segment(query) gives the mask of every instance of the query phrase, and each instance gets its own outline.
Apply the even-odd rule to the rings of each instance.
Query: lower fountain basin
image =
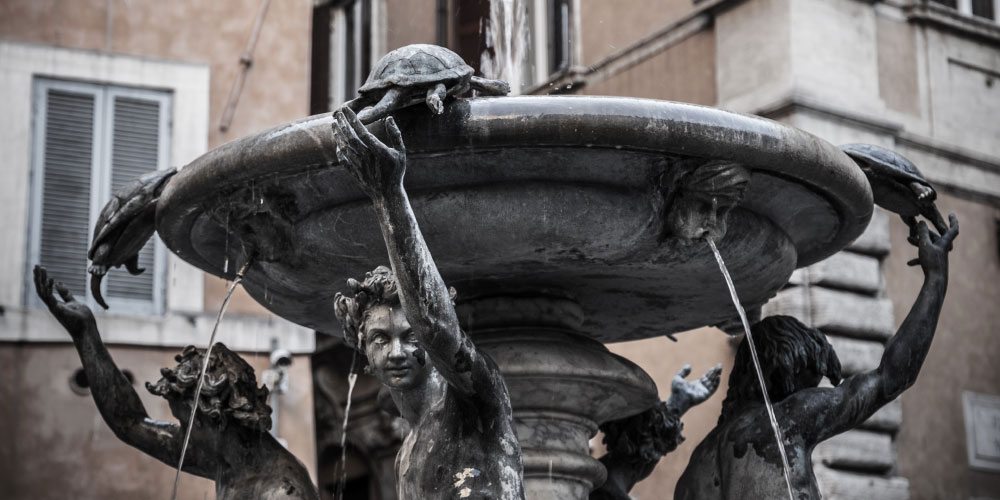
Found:
[[[723,280],[707,244],[663,236],[665,214],[656,182],[681,156],[738,161],[753,173],[744,200],[729,216],[727,236],[718,244],[746,307],[761,305],[786,283],[793,269],[821,260],[846,246],[866,228],[872,212],[872,194],[863,173],[837,148],[809,134],[768,120],[694,105],[626,98],[565,96],[532,98],[527,96],[450,101],[443,115],[432,115],[422,106],[395,114],[406,144],[408,163],[405,185],[425,239],[446,282],[458,289],[461,301],[500,295],[548,295],[577,302],[583,315],[579,333],[603,342],[639,339],[721,322],[735,315]],[[346,291],[345,280],[389,262],[371,204],[336,160],[329,113],[303,119],[225,144],[190,163],[169,182],[157,206],[157,230],[168,248],[190,263],[217,276],[232,278],[247,252],[256,256],[242,284],[256,300],[279,316],[322,332],[340,332],[331,304],[334,293]]]

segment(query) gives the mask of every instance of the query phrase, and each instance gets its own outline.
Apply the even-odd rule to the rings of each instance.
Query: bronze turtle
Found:
[[[450,96],[461,95],[471,88],[487,95],[507,95],[511,89],[506,82],[473,76],[474,70],[456,53],[444,47],[425,44],[412,44],[391,51],[378,61],[364,84],[358,91],[360,96],[346,104],[357,113],[362,123],[373,123],[395,110],[424,102],[436,114],[443,113],[443,101]]]
[[[851,158],[861,169],[869,180],[876,204],[899,215],[911,230],[911,236],[916,230],[916,216],[921,215],[930,221],[942,236],[948,231],[948,226],[935,204],[936,192],[913,163],[898,153],[879,146],[864,144],[849,144],[841,146],[841,150]]]
[[[88,270],[92,275],[90,284],[92,293],[98,304],[107,310],[108,306],[104,301],[100,289],[101,280],[110,268],[124,266],[133,275],[141,274],[145,269],[138,267],[138,256],[139,252],[155,231],[155,210],[158,199],[169,179],[178,171],[174,168],[146,173],[118,190],[103,208],[96,223],[92,243],[88,253],[91,264]]]

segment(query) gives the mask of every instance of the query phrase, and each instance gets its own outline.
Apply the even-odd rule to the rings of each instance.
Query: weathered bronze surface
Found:
[[[768,317],[755,324],[752,331],[777,419],[783,433],[791,469],[791,486],[798,498],[820,498],[811,460],[812,451],[818,443],[858,426],[914,384],[930,347],[946,292],[948,277],[948,253],[958,233],[958,219],[952,213],[949,229],[941,236],[929,231],[925,222],[918,224],[918,261],[924,273],[924,283],[911,310],[887,345],[877,368],[841,379],[840,364],[836,354],[822,333],[788,316]],[[719,423],[696,449],[675,490],[677,500],[696,500],[759,498],[782,498],[787,496],[782,463],[751,362],[746,340],[739,348]],[[835,387],[825,389],[817,386],[825,376]]]

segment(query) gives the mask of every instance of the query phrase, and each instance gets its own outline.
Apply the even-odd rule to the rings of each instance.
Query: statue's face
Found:
[[[699,240],[709,238],[719,242],[726,234],[726,216],[733,207],[732,201],[726,197],[714,197],[698,192],[682,191],[673,202],[669,210],[667,222],[672,235],[688,240]]]
[[[366,353],[370,364],[376,376],[382,384],[392,389],[407,390],[420,388],[426,383],[432,368],[426,355],[404,314],[401,306],[376,305],[371,309],[365,322],[364,336]]]

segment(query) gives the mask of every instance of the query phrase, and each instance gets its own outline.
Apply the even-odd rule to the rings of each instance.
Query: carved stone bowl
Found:
[[[406,143],[408,163],[405,185],[426,241],[447,283],[457,288],[459,305],[494,296],[548,296],[578,304],[582,316],[579,332],[602,342],[637,339],[718,323],[734,316],[734,309],[709,247],[702,241],[686,241],[666,235],[661,179],[681,158],[728,159],[746,166],[753,174],[743,202],[729,214],[728,234],[718,243],[746,307],[761,305],[786,283],[793,269],[816,262],[845,247],[865,230],[873,209],[871,190],[861,171],[834,146],[807,133],[766,119],[686,104],[627,98],[562,96],[538,97],[525,96],[450,101],[442,116],[417,107],[395,114]],[[346,290],[345,281],[388,261],[370,202],[336,160],[329,113],[297,120],[223,145],[188,164],[167,186],[157,207],[157,230],[168,247],[188,262],[215,275],[231,278],[248,255],[254,256],[243,285],[255,299],[279,316],[323,332],[340,332],[331,304],[334,293]],[[371,129],[383,137],[380,123]]]

